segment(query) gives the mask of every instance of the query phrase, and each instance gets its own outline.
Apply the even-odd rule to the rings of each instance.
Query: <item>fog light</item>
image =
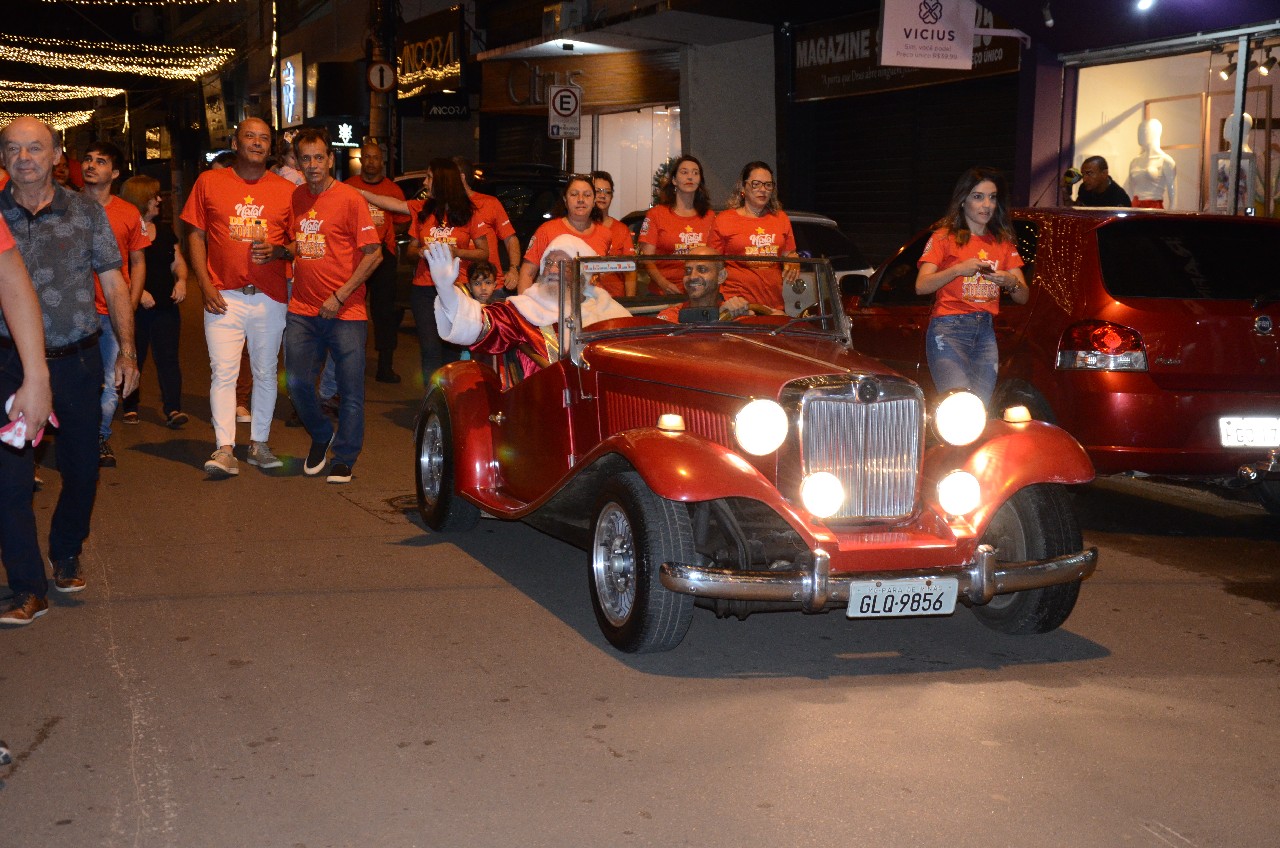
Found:
[[[800,490],[801,499],[807,511],[819,518],[826,518],[839,511],[845,496],[842,484],[836,476],[828,472],[817,472],[807,476],[802,482]]]
[[[986,412],[984,404],[977,396],[969,392],[959,391],[948,395],[939,402],[934,413],[934,427],[939,437],[948,444],[957,445],[967,445],[976,440],[982,433],[986,423]]]
[[[981,490],[978,480],[970,473],[957,470],[948,474],[938,483],[937,490],[939,504],[948,515],[964,515],[975,509],[981,501]]]
[[[1033,420],[1029,410],[1026,406],[1020,405],[1006,408],[1003,413],[1003,418],[1006,423],[1026,423]]]
[[[735,433],[737,440],[744,450],[754,455],[764,455],[775,451],[783,442],[786,436],[788,424],[786,413],[777,402],[766,399],[757,399],[746,404],[735,416]]]

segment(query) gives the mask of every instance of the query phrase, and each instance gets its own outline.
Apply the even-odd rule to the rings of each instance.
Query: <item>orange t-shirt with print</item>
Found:
[[[678,215],[667,206],[654,206],[647,212],[640,231],[639,243],[653,245],[657,254],[682,254],[699,247],[711,246],[716,216],[714,212],[708,211],[707,215],[686,217]],[[664,278],[683,292],[683,264],[676,262],[658,262],[657,268]],[[656,294],[664,293],[660,287],[650,281],[649,292]]]
[[[290,272],[290,264],[285,260],[273,260],[263,265],[254,264],[250,257],[252,242],[256,239],[275,245],[286,244],[293,240],[287,228],[295,185],[268,170],[259,178],[249,181],[241,179],[233,167],[204,171],[197,179],[183,209],[182,220],[206,233],[207,269],[210,281],[217,289],[228,290],[253,285],[278,302],[285,303],[288,299],[286,280]]]
[[[476,239],[482,236],[492,237],[478,207],[466,225],[450,225],[440,223],[434,214],[420,220],[425,201],[414,200],[408,202],[411,213],[409,236],[418,241],[422,252],[412,281],[415,286],[435,286],[425,258],[425,247],[432,242],[440,242],[463,249],[471,249]],[[467,260],[460,260],[456,285],[465,285],[468,279],[467,269],[469,264]]]
[[[16,243],[6,222],[1,216],[0,219],[0,255],[11,249],[16,247]],[[0,189],[2,189],[2,184],[0,184]]]
[[[769,212],[759,217],[741,215],[733,208],[721,212],[716,217],[712,247],[720,254],[769,257],[795,253],[795,243],[791,222],[785,212]],[[782,266],[777,263],[756,263],[726,262],[727,277],[720,290],[724,298],[742,296],[750,303],[760,303],[776,309],[783,309],[782,286]]]
[[[535,271],[535,279],[541,264],[542,257],[551,241],[561,235],[571,235],[585,242],[600,256],[608,255],[613,236],[612,230],[592,221],[586,233],[580,232],[568,223],[567,218],[561,217],[545,222],[536,230],[522,259],[533,264]]]
[[[470,197],[477,210],[477,214],[486,225],[489,250],[489,260],[496,270],[496,285],[499,290],[504,286],[506,250],[501,245],[508,238],[516,234],[508,215],[500,200],[496,197],[478,192],[472,192]]]
[[[629,228],[619,220],[614,219],[613,224],[609,227],[610,241],[605,255],[616,256],[635,256],[635,249]],[[608,272],[598,274],[593,282],[597,286],[606,290],[615,298],[625,296],[625,276],[623,272]]]
[[[289,230],[296,244],[294,280],[288,311],[303,316],[317,316],[325,300],[348,282],[365,255],[363,248],[380,245],[380,238],[368,210],[368,204],[355,190],[344,184],[335,182],[318,195],[313,195],[307,184],[295,188],[290,210]],[[336,317],[341,320],[366,321],[365,288],[363,283],[347,296]]]
[[[917,264],[932,263],[942,271],[971,257],[996,263],[994,270],[1003,271],[1021,267],[1024,263],[1012,238],[999,243],[990,235],[972,235],[964,246],[959,245],[949,229],[940,229],[933,232]],[[967,277],[955,277],[936,292],[932,316],[961,314],[982,311],[998,314],[999,308],[1000,290],[997,284],[978,275]]]
[[[409,222],[408,216],[388,212],[372,204],[368,204],[368,210],[384,247],[390,252],[394,254],[396,250],[395,226]],[[405,196],[399,186],[392,180],[385,177],[377,183],[367,183],[359,173],[347,178],[344,182],[356,189],[386,197],[405,201]]]
[[[151,244],[151,239],[147,236],[141,214],[137,207],[113,194],[105,208],[108,221],[121,253],[123,263],[121,270],[127,288],[131,282],[130,271],[130,252],[142,250]],[[107,303],[98,275],[94,273],[95,303],[99,315],[109,315]]]

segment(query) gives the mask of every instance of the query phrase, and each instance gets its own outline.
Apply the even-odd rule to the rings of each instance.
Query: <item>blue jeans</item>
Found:
[[[99,344],[103,365],[103,385],[100,399],[101,413],[100,436],[107,440],[112,434],[110,424],[119,405],[120,399],[115,382],[115,368],[119,347],[109,316],[99,315],[101,333]]]
[[[954,389],[966,389],[976,395],[989,407],[994,392],[998,366],[998,354],[991,313],[980,311],[955,315],[936,316],[931,319],[926,334],[926,354],[932,380],[939,395]]]
[[[333,461],[353,466],[362,448],[364,429],[364,385],[365,353],[368,331],[366,321],[330,319],[288,313],[285,336],[286,385],[298,415],[313,441],[327,443],[332,438]],[[315,385],[327,354],[334,361],[337,389],[341,399],[336,436],[333,426],[321,408]]]
[[[435,286],[412,286],[410,301],[420,347],[420,358],[423,386],[428,385],[432,374],[445,364],[459,360],[463,349],[456,345],[444,342],[440,337],[437,328],[434,307],[437,295]]]
[[[334,397],[337,393],[337,388],[336,367],[332,357],[327,357],[320,377],[319,386],[319,395],[321,399],[328,399]]]

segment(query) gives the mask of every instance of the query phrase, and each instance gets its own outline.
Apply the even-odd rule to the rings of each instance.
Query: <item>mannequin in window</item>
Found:
[[[1250,142],[1250,135],[1254,122],[1252,116],[1247,112],[1243,114],[1243,133],[1240,132],[1241,127],[1235,114],[1231,114],[1224,120],[1223,137],[1227,144],[1227,153],[1233,152],[1237,137],[1241,139],[1241,167],[1246,180],[1251,179],[1254,191],[1253,196],[1246,201],[1247,182],[1241,186],[1241,206],[1251,207],[1255,210],[1261,209],[1264,201],[1264,187]],[[1219,169],[1223,172],[1218,176],[1219,181],[1228,176],[1229,166],[1224,163],[1219,163]],[[1238,214],[1248,214],[1245,208],[1240,208]],[[1225,209],[1219,208],[1214,211],[1229,211],[1229,204]]]
[[[1158,119],[1152,118],[1139,123],[1138,131],[1139,155],[1132,160],[1129,169],[1129,189],[1133,207],[1158,208],[1175,208],[1176,163],[1172,156],[1162,150],[1160,145],[1162,125]]]

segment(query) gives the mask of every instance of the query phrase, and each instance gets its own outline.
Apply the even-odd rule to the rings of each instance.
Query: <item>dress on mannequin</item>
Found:
[[[1217,208],[1213,211],[1229,211],[1224,183],[1230,183],[1230,154],[1234,149],[1237,137],[1241,139],[1241,166],[1244,176],[1240,191],[1241,206],[1257,210],[1263,207],[1265,187],[1262,182],[1255,157],[1250,142],[1250,135],[1254,122],[1252,116],[1247,112],[1242,115],[1243,134],[1237,117],[1233,112],[1224,122],[1223,137],[1227,144],[1228,152],[1214,155],[1217,171],[1215,182],[1218,186]],[[1246,193],[1250,184],[1254,188],[1251,199]],[[1239,214],[1247,214],[1245,208],[1240,208]]]
[[[1162,125],[1158,119],[1151,118],[1140,123],[1138,130],[1139,155],[1132,160],[1129,169],[1129,182],[1128,189],[1135,207],[1158,208],[1175,208],[1176,163],[1172,156],[1162,150],[1160,145]]]

